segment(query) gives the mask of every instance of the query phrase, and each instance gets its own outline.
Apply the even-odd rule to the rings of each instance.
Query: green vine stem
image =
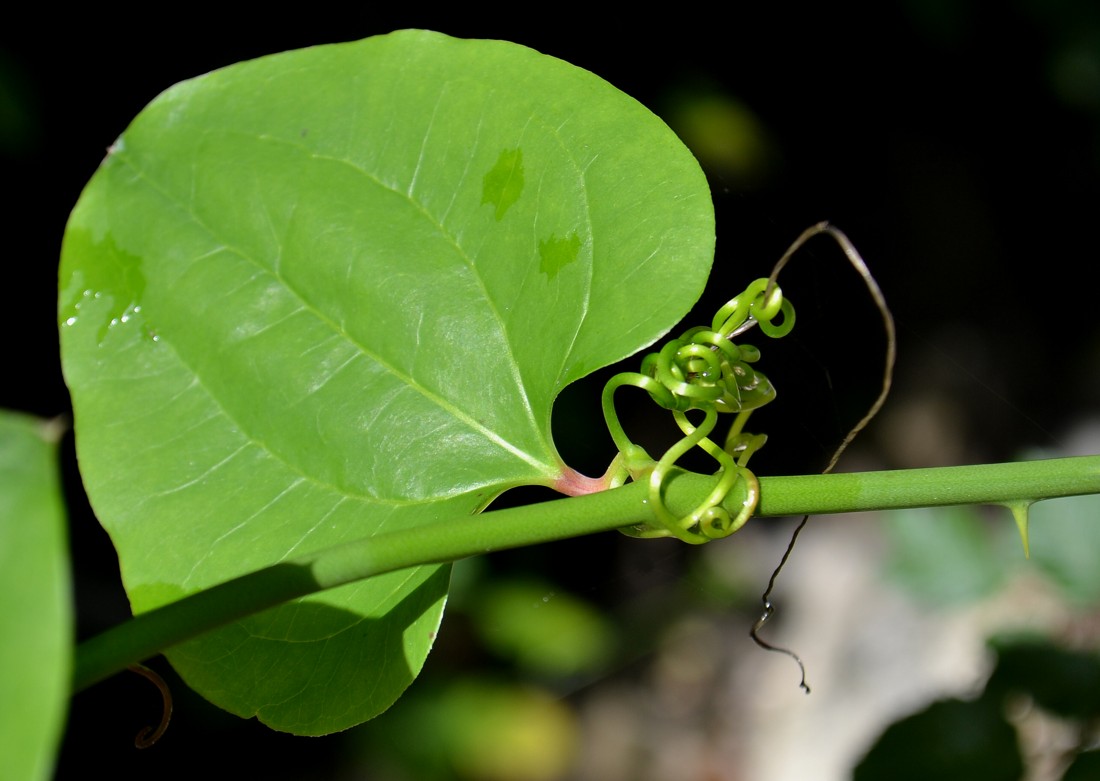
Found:
[[[442,518],[432,526],[383,534],[302,556],[237,578],[136,617],[81,644],[76,651],[73,690],[77,692],[163,650],[235,620],[301,596],[411,566],[452,561],[479,554],[604,531],[645,522],[652,517],[645,481],[608,491],[457,518]],[[878,472],[759,478],[760,498],[756,514],[763,517],[864,511],[963,504],[998,504],[1008,506],[1064,496],[1100,493],[1100,456],[1079,457],[1003,464]],[[689,513],[714,488],[714,477],[675,470],[665,482],[665,500],[671,513]],[[743,497],[732,495],[725,499],[731,511],[739,511]]]

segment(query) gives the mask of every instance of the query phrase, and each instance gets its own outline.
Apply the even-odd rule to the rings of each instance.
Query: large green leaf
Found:
[[[54,756],[65,718],[71,672],[72,620],[67,549],[57,462],[58,425],[6,412],[0,412],[0,749],[4,777],[23,779],[52,779]]]
[[[706,183],[695,161],[664,124],[643,107],[590,73],[517,45],[406,31],[353,43],[291,52],[236,65],[175,86],[148,106],[114,145],[72,214],[63,249],[59,302],[64,370],[73,395],[81,469],[92,503],[119,551],[123,578],[135,612],[145,611],[238,574],[331,544],[481,509],[500,490],[523,483],[552,484],[566,472],[550,437],[551,402],[567,383],[651,343],[680,319],[702,290],[713,253],[713,218]],[[221,707],[291,732],[314,734],[347,728],[384,710],[416,676],[432,643],[444,607],[448,569],[426,566],[343,587],[263,614],[174,649],[168,657],[188,682]]]

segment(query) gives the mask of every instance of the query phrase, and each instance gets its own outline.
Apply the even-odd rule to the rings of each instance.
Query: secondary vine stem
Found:
[[[603,492],[459,518],[441,518],[437,525],[381,535],[308,554],[237,578],[139,616],[79,645],[75,657],[73,691],[79,691],[133,664],[202,633],[289,600],[357,580],[417,565],[445,562],[488,552],[610,530],[650,519],[645,482]],[[757,517],[850,512],[961,504],[1001,504],[1100,492],[1100,456],[1081,457],[990,465],[878,472],[761,478]],[[687,512],[710,492],[715,477],[677,471],[667,482],[666,501],[671,512]]]

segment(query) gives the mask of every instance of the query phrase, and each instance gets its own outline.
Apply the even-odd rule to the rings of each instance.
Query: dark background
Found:
[[[242,60],[302,46],[349,40],[406,27],[426,27],[460,37],[506,38],[587,68],[641,101],[677,128],[693,98],[718,95],[755,120],[762,142],[759,158],[746,168],[703,159],[716,200],[718,244],[714,279],[694,318],[700,320],[770,266],[805,227],[827,218],[849,234],[875,273],[899,321],[898,389],[887,413],[863,441],[860,459],[887,468],[1013,459],[1026,447],[1056,448],[1073,426],[1098,413],[1100,340],[1092,283],[1100,209],[1100,7],[1088,2],[912,2],[855,12],[792,3],[770,13],[753,4],[733,4],[728,21],[685,14],[668,5],[659,17],[618,16],[612,24],[598,24],[584,11],[543,7],[500,15],[300,8],[293,16],[225,17],[189,6],[170,17],[126,15],[105,7],[76,13],[14,12],[0,27],[0,181],[6,191],[2,331],[7,335],[0,406],[52,417],[69,411],[59,364],[55,310],[57,257],[67,215],[112,141],[153,96],[177,81]],[[784,287],[799,308],[800,328],[789,344],[769,346],[764,356],[781,401],[758,419],[772,439],[753,464],[763,474],[814,472],[877,391],[882,351],[881,326],[858,281],[825,239],[819,239],[785,272]],[[198,712],[174,730],[198,730],[135,758],[127,733],[157,709],[140,682],[119,680],[77,698],[59,774],[62,779],[109,761],[120,777],[155,770],[160,778],[205,767],[227,733],[235,756],[256,776],[267,756],[277,776],[334,778],[338,740],[294,741],[208,712],[197,698],[181,695]],[[70,497],[80,636],[122,620],[126,609],[110,547],[74,489]],[[555,418],[565,458],[583,471],[600,473],[610,457],[596,403],[605,373],[567,392]],[[546,546],[546,553],[494,558],[493,568],[537,567],[568,582],[623,540]],[[553,560],[569,559],[569,573],[555,572]],[[118,702],[127,717],[107,716]]]

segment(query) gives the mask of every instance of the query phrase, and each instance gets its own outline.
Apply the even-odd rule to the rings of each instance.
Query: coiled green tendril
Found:
[[[629,479],[649,481],[649,500],[657,522],[623,528],[623,533],[640,537],[674,536],[693,545],[728,536],[741,528],[753,513],[759,498],[759,483],[746,465],[750,457],[766,443],[766,435],[745,433],[744,426],[752,411],[775,399],[775,389],[765,375],[751,366],[760,359],[759,349],[747,344],[736,345],[731,339],[757,325],[766,336],[778,338],[788,334],[795,324],[794,310],[774,281],[761,277],[716,312],[710,328],[694,327],[643,359],[640,373],[628,372],[613,376],[604,388],[602,402],[605,419],[619,452],[608,471],[609,487],[618,487]],[[670,410],[684,436],[658,460],[653,460],[643,448],[630,440],[617,418],[613,398],[616,389],[630,385],[647,391],[656,404]],[[718,461],[718,482],[705,500],[686,516],[678,517],[665,504],[663,487],[677,461],[697,445]],[[720,412],[736,414],[722,448],[709,438]],[[745,483],[744,501],[735,518],[721,504],[740,479]],[[703,421],[693,424],[686,414],[695,409],[703,413]]]

